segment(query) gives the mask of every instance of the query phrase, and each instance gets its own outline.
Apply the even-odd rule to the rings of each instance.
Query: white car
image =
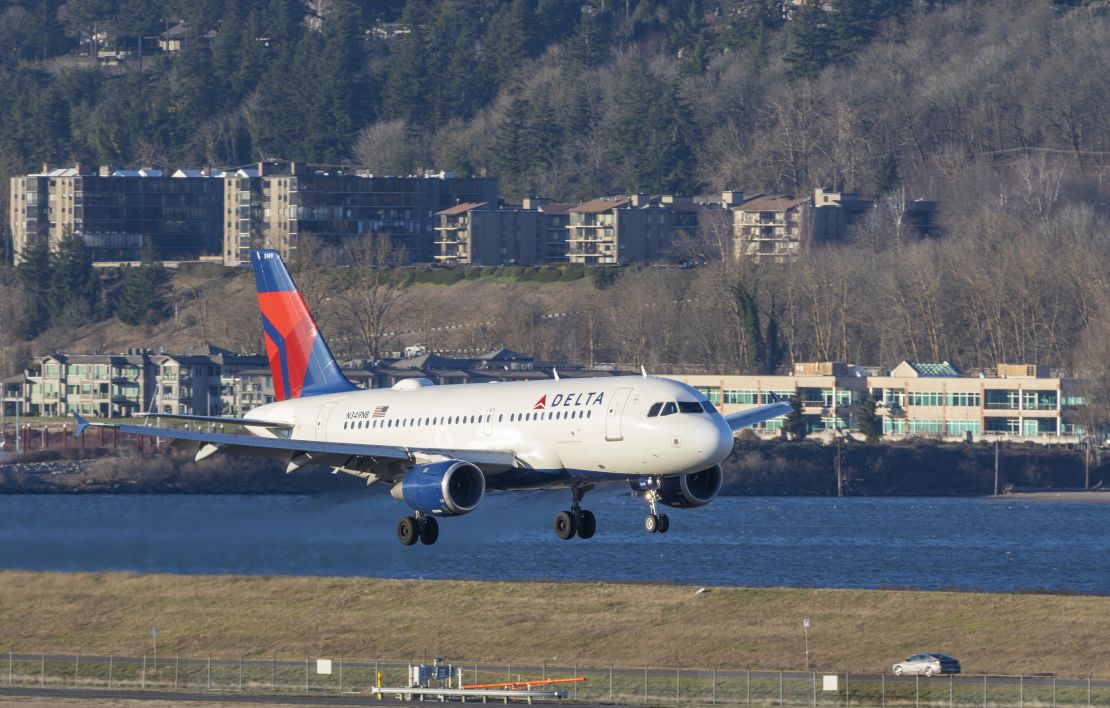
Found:
[[[914,655],[893,665],[893,673],[898,676],[914,674],[929,677],[935,674],[951,674],[960,673],[960,663],[952,657],[941,653],[924,653]]]

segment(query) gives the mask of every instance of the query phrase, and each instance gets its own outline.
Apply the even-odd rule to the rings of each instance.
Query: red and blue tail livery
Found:
[[[259,250],[251,254],[267,351],[277,401],[323,394],[357,390],[343,374],[276,250]]]

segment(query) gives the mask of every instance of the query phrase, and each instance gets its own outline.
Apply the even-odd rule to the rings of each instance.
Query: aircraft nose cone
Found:
[[[730,429],[723,425],[717,425],[710,421],[706,421],[699,425],[694,434],[695,445],[698,452],[707,455],[716,463],[724,459],[731,452],[733,445],[733,437]]]

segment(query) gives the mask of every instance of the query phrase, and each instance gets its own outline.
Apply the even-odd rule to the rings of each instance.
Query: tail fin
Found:
[[[277,400],[282,400],[357,389],[342,373],[277,251],[271,250],[252,251],[251,255],[268,356]]]

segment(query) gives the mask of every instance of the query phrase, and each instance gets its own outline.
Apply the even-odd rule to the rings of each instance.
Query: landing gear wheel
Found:
[[[654,514],[650,514],[645,517],[644,522],[645,530],[649,533],[656,533],[659,529],[659,517]]]
[[[576,532],[576,526],[574,517],[572,513],[568,511],[562,511],[557,514],[554,521],[554,527],[557,537],[562,540],[568,540],[574,536]]]
[[[594,514],[590,511],[581,511],[581,515],[578,521],[577,536],[582,539],[589,539],[596,533],[596,519]]]
[[[669,529],[669,517],[665,514],[657,514],[657,533],[666,533]]]
[[[417,520],[409,515],[401,519],[397,527],[397,535],[398,539],[403,545],[410,546],[416,543],[419,534],[417,528]]]
[[[420,519],[419,540],[425,545],[432,545],[437,541],[439,534],[438,521],[433,517],[427,516]]]

